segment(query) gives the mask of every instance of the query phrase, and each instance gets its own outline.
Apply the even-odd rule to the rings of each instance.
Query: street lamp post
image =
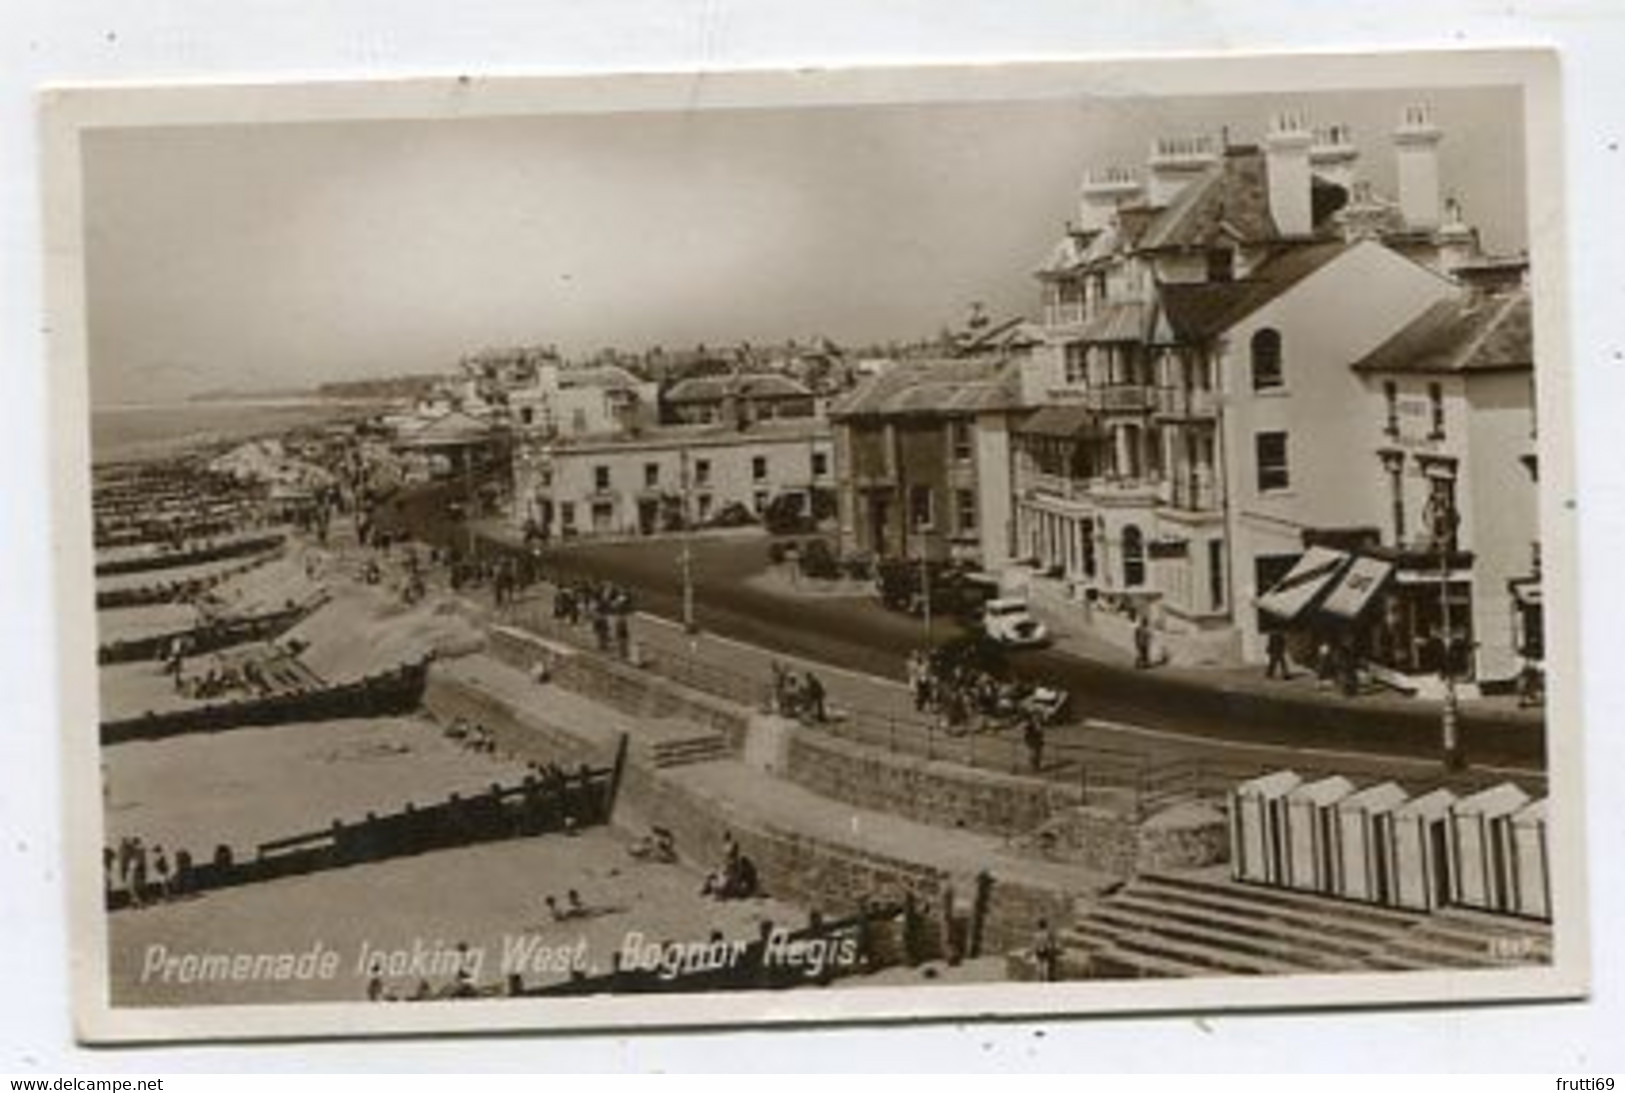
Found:
[[[1435,540],[1439,555],[1441,630],[1441,673],[1444,690],[1444,699],[1441,714],[1441,749],[1444,768],[1448,773],[1457,773],[1466,768],[1466,759],[1461,745],[1459,719],[1459,704],[1453,659],[1455,647],[1450,596],[1450,556],[1454,545],[1459,517],[1454,506],[1450,482],[1446,481],[1437,487],[1433,517]]]

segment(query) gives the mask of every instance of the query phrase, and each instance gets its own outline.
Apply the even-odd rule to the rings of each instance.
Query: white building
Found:
[[[1322,598],[1362,613],[1372,598],[1352,596],[1342,583],[1371,573],[1352,569],[1357,548],[1373,544],[1387,508],[1386,480],[1358,469],[1376,457],[1366,417],[1374,380],[1351,367],[1436,309],[1453,306],[1464,290],[1450,275],[1474,259],[1478,237],[1461,223],[1459,205],[1440,200],[1436,155],[1442,134],[1425,108],[1407,108],[1393,136],[1401,183],[1397,200],[1379,197],[1355,175],[1358,155],[1346,126],[1315,129],[1301,113],[1277,114],[1262,145],[1223,145],[1202,137],[1156,140],[1144,174],[1115,167],[1087,175],[1076,219],[1038,275],[1044,287],[1042,341],[1023,366],[1021,402],[1041,408],[1013,426],[1016,550],[1036,571],[1035,590],[1069,600],[1079,621],[1111,639],[1130,640],[1133,619],[1148,615],[1174,659],[1194,663],[1263,660],[1266,628],[1326,624]],[[1486,451],[1508,441],[1489,404],[1509,381],[1471,381],[1485,393],[1445,412],[1464,415],[1450,436],[1482,436]],[[1337,553],[1337,565],[1316,595],[1272,602],[1270,594],[1315,544]],[[1476,533],[1501,544],[1480,553],[1529,557],[1526,532],[1486,526]],[[1498,561],[1482,579],[1505,581]]]
[[[579,437],[612,434],[653,424],[657,413],[657,384],[639,379],[624,368],[612,365],[565,367],[546,361],[536,369],[533,381],[506,391],[507,418],[516,430],[546,437]]]
[[[833,504],[834,468],[829,428],[818,421],[764,422],[743,429],[725,426],[653,428],[636,434],[579,438],[524,445],[515,454],[515,523],[534,527],[546,537],[647,535],[728,521],[742,510],[757,519],[780,497],[802,512],[828,511]]]

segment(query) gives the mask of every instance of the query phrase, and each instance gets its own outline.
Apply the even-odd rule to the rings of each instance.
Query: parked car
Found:
[[[1045,645],[1049,639],[1047,628],[1031,614],[1026,601],[1015,598],[1001,598],[987,601],[983,613],[983,628],[988,637],[1002,645],[1014,647],[1032,647]]]
[[[997,594],[997,578],[940,562],[928,563],[923,567],[917,562],[892,559],[879,563],[875,568],[875,587],[884,607],[918,616],[924,615],[928,597],[930,609],[937,617],[953,617],[970,626],[975,626],[981,618],[983,606]],[[929,592],[922,576],[929,581]]]

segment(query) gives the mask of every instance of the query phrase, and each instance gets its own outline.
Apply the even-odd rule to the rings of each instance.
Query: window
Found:
[[[534,408],[530,406],[525,406],[520,409],[520,416],[522,424],[528,426],[534,424],[535,415]]]
[[[1137,526],[1128,524],[1122,533],[1123,575],[1124,586],[1130,588],[1142,586],[1145,582],[1145,555],[1143,534]]]
[[[950,424],[950,431],[953,459],[958,462],[968,462],[972,457],[972,439],[970,422],[960,420],[952,420]]]
[[[930,486],[911,486],[909,492],[910,525],[916,529],[928,529],[934,526],[934,495]]]
[[[1207,281],[1212,282],[1231,282],[1234,278],[1235,251],[1228,247],[1217,247],[1206,250]]]
[[[573,529],[575,525],[576,512],[575,511],[575,503],[566,501],[560,503],[559,509],[561,526],[566,529]]]
[[[753,511],[759,515],[763,513],[768,505],[769,497],[768,491],[764,490],[756,490],[753,495]]]
[[[1084,342],[1069,342],[1063,348],[1064,380],[1069,385],[1085,384],[1087,377],[1087,348]]]
[[[1389,485],[1390,503],[1394,535],[1394,545],[1399,546],[1404,544],[1407,532],[1405,497],[1403,474],[1405,463],[1404,451],[1385,451],[1380,454]]]
[[[594,466],[594,486],[596,491],[608,491],[611,487],[611,468],[605,465]]]
[[[1251,369],[1254,390],[1280,389],[1284,384],[1282,365],[1282,340],[1279,332],[1271,328],[1264,328],[1255,333],[1251,340]]]
[[[1257,488],[1261,493],[1288,489],[1290,484],[1287,443],[1287,432],[1263,432],[1255,435],[1255,452],[1257,464]]]
[[[820,478],[826,476],[829,472],[828,464],[830,459],[827,452],[812,452],[811,457],[811,473],[814,478]]]
[[[1218,611],[1223,609],[1225,600],[1224,591],[1224,566],[1225,558],[1223,540],[1211,539],[1208,543],[1208,565],[1209,605],[1211,610]]]
[[[1390,437],[1398,437],[1399,431],[1398,386],[1394,381],[1385,381],[1383,385],[1386,419],[1384,433]]]
[[[752,458],[752,479],[759,482],[767,479],[767,458],[764,456],[756,456]]]
[[[1433,440],[1441,440],[1445,438],[1445,410],[1442,385],[1438,383],[1429,383],[1428,388],[1431,426],[1429,438]]]
[[[698,520],[702,522],[707,520],[711,517],[712,509],[712,497],[708,494],[702,494],[697,497],[696,502]]]
[[[706,486],[710,484],[711,478],[711,463],[709,459],[697,459],[694,464],[694,483],[699,486]]]
[[[978,526],[978,516],[975,492],[970,489],[960,489],[955,492],[956,514],[956,523],[959,531],[968,533],[976,531]]]
[[[660,467],[658,463],[646,463],[644,467],[644,483],[646,488],[654,488],[659,485],[660,473]]]
[[[579,434],[587,432],[587,420],[586,411],[581,408],[575,408],[572,413],[572,431]]]

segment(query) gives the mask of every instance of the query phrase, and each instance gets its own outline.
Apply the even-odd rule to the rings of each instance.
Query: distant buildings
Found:
[[[811,516],[827,503],[835,481],[832,447],[827,427],[822,421],[763,422],[743,429],[733,425],[653,428],[640,433],[585,438],[521,447],[515,458],[515,521],[549,539],[601,536],[649,535],[712,525],[731,526],[760,520],[775,502],[789,512]]]

